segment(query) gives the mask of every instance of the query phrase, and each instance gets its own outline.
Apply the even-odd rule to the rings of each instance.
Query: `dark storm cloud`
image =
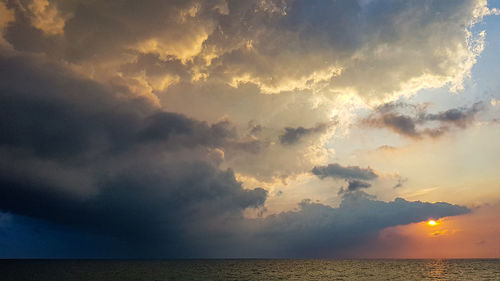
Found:
[[[310,128],[299,127],[295,128],[287,127],[285,128],[285,132],[281,135],[279,137],[280,143],[284,145],[292,145],[298,143],[301,139],[310,135],[320,133],[325,131],[328,127],[326,124],[318,124],[317,126]]]
[[[483,102],[478,102],[469,107],[463,107],[451,109],[437,113],[427,113],[427,106],[414,105],[403,103],[390,103],[378,106],[370,116],[361,120],[361,125],[364,126],[378,128],[387,128],[402,136],[418,139],[425,137],[431,137],[435,138],[441,136],[450,130],[450,125],[463,129],[472,123],[476,115],[485,108]],[[438,127],[429,127],[430,122],[438,122]],[[410,113],[399,113],[400,110],[410,109]]]
[[[223,230],[234,222],[242,219],[241,212],[248,207],[258,207],[264,203],[267,193],[264,189],[243,190],[231,171],[219,171],[204,162],[185,165],[178,164],[174,167],[148,167],[160,170],[153,171],[139,167],[130,168],[101,183],[99,193],[83,198],[77,198],[36,182],[30,182],[19,179],[9,179],[9,175],[1,174],[0,205],[3,210],[46,220],[103,235],[111,235],[126,243],[134,243],[128,247],[138,247],[132,251],[139,255],[185,256],[192,253],[198,237],[196,229],[201,230],[209,237],[217,225]],[[189,242],[188,237],[194,240]]]
[[[424,221],[430,218],[438,219],[444,217],[465,214],[470,212],[468,208],[441,202],[434,203],[412,202],[397,198],[391,202],[379,201],[360,191],[343,194],[342,203],[337,208],[305,200],[300,203],[298,210],[284,212],[261,219],[251,219],[239,220],[234,224],[237,228],[230,230],[224,229],[217,237],[204,232],[205,239],[196,240],[192,233],[181,233],[190,237],[193,244],[198,242],[199,248],[194,252],[187,252],[184,244],[168,247],[156,240],[153,246],[136,239],[133,243],[120,244],[112,239],[85,232],[65,229],[42,221],[35,221],[21,217],[14,217],[0,225],[5,230],[9,231],[0,241],[11,241],[0,256],[19,255],[19,249],[24,253],[21,257],[33,256],[33,249],[37,249],[35,257],[80,257],[84,256],[95,257],[97,252],[102,257],[137,257],[139,253],[147,257],[186,257],[268,257],[272,258],[309,257],[350,257],[349,250],[369,243],[375,239],[379,231],[388,227]],[[41,240],[45,245],[49,245],[49,249],[40,249]],[[169,238],[177,242],[183,238],[170,236]],[[195,229],[189,230],[195,233],[201,230],[198,224]],[[9,235],[16,235],[22,239],[22,243],[18,240]],[[218,221],[222,224],[228,224],[228,219]],[[149,252],[145,254],[144,247],[148,247]],[[14,250],[11,246],[19,246],[18,250]],[[150,239],[152,235],[148,236],[139,238]],[[148,222],[136,226],[144,227]],[[126,214],[133,215],[129,210]],[[130,198],[125,202],[130,204]],[[81,245],[88,246],[83,249]]]
[[[375,179],[379,176],[370,168],[361,168],[357,166],[350,166],[344,167],[336,163],[333,164],[329,164],[326,166],[317,166],[312,169],[312,173],[322,179],[329,177],[343,179],[350,179],[371,180]]]
[[[81,153],[96,150],[103,152],[110,152],[125,148],[137,148],[146,143],[153,143],[167,149],[183,147],[193,148],[197,146],[212,147],[221,147],[225,145],[236,147],[250,146],[247,150],[258,150],[250,147],[256,142],[240,141],[232,124],[226,120],[212,124],[188,118],[180,114],[167,112],[155,109],[142,98],[122,97],[113,91],[127,91],[123,89],[116,89],[63,73],[67,70],[48,63],[38,65],[25,58],[4,58],[0,60],[2,64],[0,87],[2,87],[1,122],[3,133],[0,139],[1,144],[22,148],[26,146],[38,155],[51,158],[57,154],[63,157],[76,158]]]
[[[212,149],[237,149],[255,152],[253,145],[238,139],[235,130],[227,120],[210,125],[178,114],[157,110],[141,99],[115,95],[113,89],[78,77],[63,67],[26,57],[0,57],[0,127],[2,132],[0,139],[0,209],[11,212],[102,234],[112,235],[124,241],[136,241],[137,254],[153,255],[157,252],[173,256],[187,254],[195,246],[186,240],[193,228],[205,229],[204,234],[219,230],[210,228],[224,221],[221,228],[242,219],[242,211],[249,207],[260,207],[264,202],[268,193],[262,189],[244,190],[231,170],[220,170],[209,163]],[[157,251],[153,245],[160,241],[162,245]]]

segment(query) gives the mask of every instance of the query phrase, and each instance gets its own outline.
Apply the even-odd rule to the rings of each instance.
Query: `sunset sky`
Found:
[[[70,257],[171,258],[290,257],[365,258],[457,258],[500,257],[500,9],[500,0],[323,0],[142,0],[0,0],[0,258]]]

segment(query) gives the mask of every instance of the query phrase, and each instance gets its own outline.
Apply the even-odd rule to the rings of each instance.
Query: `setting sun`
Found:
[[[430,220],[426,223],[430,226],[434,226],[437,225],[437,222],[434,220]]]

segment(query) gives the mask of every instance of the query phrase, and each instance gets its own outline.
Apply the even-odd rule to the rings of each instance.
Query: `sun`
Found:
[[[434,220],[431,220],[427,221],[427,223],[429,226],[433,226],[437,225],[437,222]]]

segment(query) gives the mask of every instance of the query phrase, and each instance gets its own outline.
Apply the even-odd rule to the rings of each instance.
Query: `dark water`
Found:
[[[18,281],[73,280],[104,280],[108,281],[145,280],[157,281],[166,280],[500,280],[500,259],[488,260],[278,260],[253,260],[184,260],[150,261],[76,260],[0,260],[0,280],[5,281],[14,280]]]

